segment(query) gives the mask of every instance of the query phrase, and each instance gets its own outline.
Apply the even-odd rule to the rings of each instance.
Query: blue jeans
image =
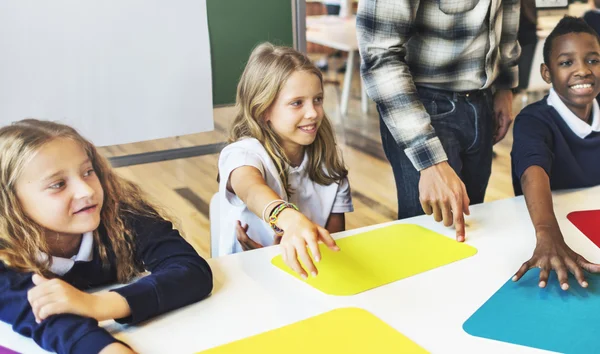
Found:
[[[492,159],[493,135],[495,128],[495,121],[493,117],[493,98],[490,90],[476,91],[468,95],[417,86],[418,95],[426,110],[431,115],[431,123],[444,148],[447,155],[449,164],[465,184],[471,204],[475,204],[483,202],[491,171]],[[398,219],[424,214],[419,199],[419,184],[420,174],[414,167],[400,146],[396,142],[383,121],[380,117],[380,128],[383,146],[387,159],[391,162],[396,184],[398,204]]]

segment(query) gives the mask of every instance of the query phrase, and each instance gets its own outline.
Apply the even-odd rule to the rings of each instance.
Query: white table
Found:
[[[353,296],[341,297],[325,295],[271,265],[270,259],[278,254],[278,247],[272,247],[210,260],[215,276],[215,290],[210,298],[151,321],[139,327],[124,328],[108,322],[108,328],[140,353],[192,353],[280,327],[336,308],[353,306],[366,309],[432,353],[543,353],[544,351],[470,336],[462,330],[462,324],[493,294],[505,283],[531,254],[535,243],[533,230],[523,198],[519,197],[471,207],[472,216],[468,217],[467,242],[479,250],[475,256]],[[600,208],[600,186],[592,189],[557,193],[554,200],[558,219],[568,244],[591,261],[600,262],[600,250],[579,232],[566,218],[568,211]],[[12,332],[10,326],[0,323],[0,344],[25,353],[43,353],[33,342]],[[435,222],[429,217],[421,216],[399,222],[418,224],[453,238],[454,231]],[[338,238],[381,226],[377,225],[336,235]]]
[[[359,54],[359,50],[356,32],[356,20],[355,16],[345,18],[338,16],[325,15],[323,16],[307,16],[307,24],[306,40],[309,42],[348,52],[348,56],[340,106],[342,116],[347,114],[350,92],[355,60]],[[368,113],[368,98],[361,78],[361,108],[364,113]]]

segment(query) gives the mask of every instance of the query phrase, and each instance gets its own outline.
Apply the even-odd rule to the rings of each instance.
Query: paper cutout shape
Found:
[[[600,275],[585,274],[589,285],[587,289],[580,287],[574,279],[570,279],[570,288],[567,292],[561,289],[555,272],[551,272],[546,288],[539,288],[539,268],[529,270],[519,282],[508,281],[464,323],[463,329],[471,335],[515,344],[564,353],[590,353],[598,351],[598,339],[600,335],[598,324],[598,315],[600,311]]]
[[[9,349],[5,347],[0,345],[0,354],[19,354],[19,353]]]
[[[427,353],[427,351],[370,313],[365,310],[356,308],[340,308],[293,324],[201,352],[203,354],[233,354],[246,353],[279,354],[335,353],[354,354],[374,353],[381,354],[413,354]]]
[[[572,212],[567,215],[568,220],[569,220],[587,237],[597,246],[600,247],[600,210],[588,210],[584,211],[580,211]]]
[[[272,263],[279,268],[325,293],[332,295],[352,295],[408,277],[472,256],[478,251],[473,247],[459,242],[417,225],[409,224],[396,224],[340,239],[336,241],[341,251],[333,252],[324,245],[320,244],[322,260],[316,264],[319,273],[317,277],[309,277],[305,281],[284,263],[281,255],[273,258]]]

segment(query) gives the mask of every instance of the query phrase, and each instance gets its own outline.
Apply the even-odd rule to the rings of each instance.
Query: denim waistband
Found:
[[[457,92],[434,88],[422,86],[417,86],[417,88],[420,92],[420,90],[429,91],[437,95],[441,95],[446,97],[451,100],[456,101],[460,99],[477,99],[485,97],[491,94],[491,89],[489,88],[484,89],[467,91],[463,91]]]

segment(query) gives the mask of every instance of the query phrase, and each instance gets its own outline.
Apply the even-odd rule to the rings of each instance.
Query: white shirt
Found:
[[[57,275],[62,276],[69,272],[76,262],[90,262],[93,258],[93,235],[92,231],[87,233],[83,234],[78,253],[70,258],[65,258],[52,256],[52,264],[49,270],[53,273]],[[45,253],[41,252],[39,256],[42,261],[46,260],[47,256]]]
[[[565,105],[553,88],[551,88],[547,99],[547,104],[554,107],[561,117],[573,132],[578,136],[583,139],[593,132],[600,132],[600,109],[596,99],[593,100],[592,105],[592,121],[591,125],[585,122],[578,117]]]
[[[260,171],[268,186],[282,199],[295,204],[304,215],[316,224],[324,227],[331,213],[344,213],[353,211],[353,207],[349,184],[347,178],[343,179],[340,184],[334,183],[327,186],[318,184],[310,179],[306,170],[308,159],[306,153],[300,166],[288,168],[289,183],[294,192],[292,196],[288,198],[274,163],[260,142],[253,138],[246,138],[226,146],[222,151],[219,158],[219,172],[220,180],[219,191],[220,217],[219,248],[218,255],[224,255],[243,251],[237,240],[235,226],[238,220],[249,226],[247,233],[250,238],[264,246],[274,245],[274,232],[267,223],[262,220],[262,216],[258,216],[251,212],[243,202],[226,188],[231,172],[240,166],[253,166]]]

